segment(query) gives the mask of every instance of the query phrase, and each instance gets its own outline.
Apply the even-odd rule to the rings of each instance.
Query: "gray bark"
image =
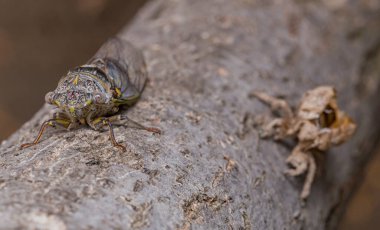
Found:
[[[72,131],[48,129],[39,145],[21,151],[17,149],[21,144],[33,140],[41,123],[49,117],[50,107],[45,106],[28,122],[0,146],[0,228],[114,229],[320,229],[336,227],[342,213],[378,140],[380,126],[376,119],[380,111],[379,92],[380,55],[379,1],[302,1],[296,0],[270,1],[216,0],[212,1],[194,0],[175,1],[169,0],[155,0],[145,6],[130,26],[119,33],[144,51],[149,70],[150,81],[137,105],[127,111],[129,117],[144,124],[160,127],[164,133],[159,136],[143,131],[124,128],[115,128],[116,139],[128,146],[127,152],[122,153],[110,144],[108,134],[82,128]],[[334,85],[337,89],[339,105],[359,124],[356,134],[349,142],[328,151],[318,165],[319,172],[307,203],[303,204],[298,197],[304,179],[284,176],[285,160],[295,143],[277,143],[270,140],[259,140],[257,130],[251,125],[255,115],[269,112],[268,108],[248,96],[252,91],[261,90],[284,98],[295,106],[304,92],[320,84]]]

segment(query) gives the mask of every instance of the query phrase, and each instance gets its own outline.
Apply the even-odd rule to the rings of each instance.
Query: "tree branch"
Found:
[[[0,146],[0,202],[1,228],[56,226],[60,229],[113,228],[158,229],[279,229],[315,229],[334,228],[378,140],[380,128],[376,120],[379,113],[380,33],[378,29],[379,11],[365,1],[240,1],[220,0],[210,1],[192,0],[182,1],[156,0],[145,6],[131,26],[118,34],[144,50],[149,70],[150,81],[137,105],[125,113],[133,119],[144,124],[160,127],[164,133],[159,136],[139,130],[115,128],[117,141],[127,144],[127,152],[121,153],[109,143],[108,134],[81,128],[70,132],[50,129],[37,146],[20,151],[19,144],[32,141],[42,121],[49,117],[49,107],[45,106],[28,122]],[[334,85],[338,92],[338,103],[358,122],[358,130],[353,139],[341,146],[328,151],[318,163],[319,172],[307,202],[304,206],[298,197],[304,179],[284,176],[285,160],[294,145],[288,146],[268,140],[259,140],[257,130],[251,125],[255,115],[268,112],[267,108],[249,96],[254,91],[264,91],[276,96],[282,96],[295,107],[304,92],[321,84]]]

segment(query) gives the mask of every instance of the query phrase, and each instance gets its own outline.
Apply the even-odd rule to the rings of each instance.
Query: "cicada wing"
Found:
[[[121,92],[120,100],[128,100],[139,96],[143,90],[147,80],[147,73],[146,66],[142,52],[136,48],[129,42],[124,39],[117,37],[115,37],[108,40],[97,52],[89,62],[89,64],[94,64],[104,70],[108,77],[111,84],[115,87],[119,88]]]

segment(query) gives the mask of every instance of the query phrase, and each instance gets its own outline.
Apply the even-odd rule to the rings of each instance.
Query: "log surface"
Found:
[[[352,192],[361,178],[361,173],[375,148],[380,132],[380,124],[377,120],[380,106],[379,95],[380,53],[379,6],[376,1],[315,1],[285,0],[281,1],[217,0],[210,1],[196,0],[153,0],[143,8],[131,25],[118,34],[143,50],[149,70],[150,81],[137,105],[127,111],[129,117],[143,124],[159,127],[163,130],[163,135],[153,135],[147,132],[120,127],[115,129],[116,139],[127,145],[127,152],[122,153],[110,144],[108,133],[97,132],[85,127],[72,131],[49,129],[38,146],[19,150],[20,144],[33,140],[42,122],[51,116],[51,108],[46,105],[29,121],[0,146],[0,228],[111,229],[318,229],[335,228]],[[303,204],[299,198],[304,178],[292,178],[282,174],[286,167],[285,160],[294,145],[259,139],[252,122],[257,114],[270,113],[268,108],[249,96],[256,89],[284,98],[296,107],[304,91],[325,84],[336,86],[339,104],[358,124],[356,135],[348,142],[327,152],[319,164],[319,172],[307,203]]]

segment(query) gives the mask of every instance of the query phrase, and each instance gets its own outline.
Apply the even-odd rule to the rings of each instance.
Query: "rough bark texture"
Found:
[[[39,145],[20,151],[17,146],[33,139],[41,123],[49,117],[49,107],[45,106],[28,122],[0,146],[0,229],[16,227],[70,229],[103,229],[116,228],[129,229],[315,229],[334,228],[355,186],[360,179],[360,173],[378,141],[380,128],[376,116],[380,112],[379,91],[380,56],[379,1],[310,1],[186,0],[182,1],[156,0],[145,6],[131,26],[119,34],[143,49],[149,69],[150,81],[140,102],[128,111],[129,117],[145,124],[159,127],[165,132],[159,137],[143,131],[121,127],[115,129],[117,139],[128,145],[128,152],[122,153],[110,144],[107,133],[99,133],[84,127],[74,131],[49,130]],[[319,163],[319,174],[313,186],[310,198],[304,206],[298,198],[304,179],[287,177],[282,173],[286,169],[285,160],[294,144],[285,145],[268,140],[259,140],[257,131],[251,124],[256,114],[269,113],[268,108],[248,96],[253,90],[263,90],[283,97],[295,106],[305,91],[321,84],[335,85],[342,109],[351,114],[359,126],[356,135],[349,142],[326,153]]]

